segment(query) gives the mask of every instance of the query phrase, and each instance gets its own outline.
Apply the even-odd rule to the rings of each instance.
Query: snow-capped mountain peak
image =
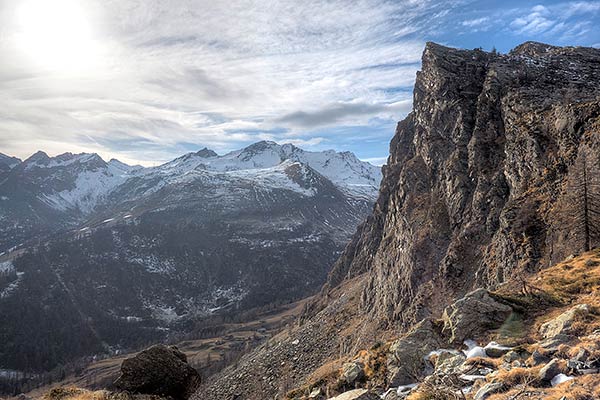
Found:
[[[306,151],[289,143],[281,145],[271,141],[261,141],[242,149],[219,156],[211,150],[204,149],[197,153],[190,153],[183,156],[159,167],[163,175],[182,174],[198,169],[207,171],[222,172],[268,169],[278,166],[288,160],[307,165],[328,179],[341,190],[351,195],[356,195],[373,199],[377,194],[382,174],[380,168],[359,160],[352,152],[337,152],[333,150],[328,150],[321,152]]]

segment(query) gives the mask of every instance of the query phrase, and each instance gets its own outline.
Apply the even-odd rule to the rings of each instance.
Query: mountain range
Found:
[[[147,342],[164,340],[175,332],[191,332],[199,319],[295,300],[318,291],[330,268],[358,224],[372,209],[381,176],[380,168],[361,161],[350,152],[308,152],[289,144],[261,142],[221,156],[206,148],[156,167],[129,166],[114,159],[106,162],[96,154],[63,154],[52,158],[40,151],[23,161],[5,156],[0,160],[5,166],[0,176],[0,238],[2,274],[0,281],[0,314],[7,323],[1,326],[0,368],[27,371],[46,371],[81,356],[135,348]]]

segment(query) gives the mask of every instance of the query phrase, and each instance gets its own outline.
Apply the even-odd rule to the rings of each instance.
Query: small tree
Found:
[[[583,148],[572,168],[572,172],[567,183],[566,203],[565,207],[567,219],[567,226],[571,231],[573,237],[581,243],[584,251],[589,251],[592,247],[592,245],[597,243],[600,238],[600,172],[598,166],[598,160],[588,148]]]

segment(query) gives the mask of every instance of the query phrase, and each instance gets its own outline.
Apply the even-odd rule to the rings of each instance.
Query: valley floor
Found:
[[[219,368],[222,368],[232,363],[243,354],[251,350],[293,322],[301,312],[306,303],[310,298],[279,307],[271,311],[258,314],[255,318],[249,321],[238,323],[223,323],[214,327],[219,334],[201,339],[191,340],[186,340],[176,343],[177,347],[188,356],[188,363],[204,374],[217,372]],[[26,394],[27,397],[34,399],[42,399],[51,389],[61,387],[73,387],[89,389],[94,389],[111,387],[114,380],[118,377],[121,364],[126,358],[131,357],[137,353],[129,353],[91,363],[81,373],[69,375],[61,381],[40,387]]]

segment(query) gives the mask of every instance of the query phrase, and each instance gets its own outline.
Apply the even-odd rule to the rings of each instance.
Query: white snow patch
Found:
[[[180,318],[176,313],[175,308],[167,306],[156,306],[152,308],[152,314],[154,318],[162,321],[168,323],[174,322]]]
[[[13,271],[14,271],[14,266],[12,262],[10,261],[0,262],[0,274],[6,273],[7,274]]]
[[[487,357],[487,355],[485,352],[484,348],[479,346],[476,346],[471,349],[465,352],[467,360],[468,359],[479,357]]]
[[[17,279],[9,284],[6,288],[1,291],[0,292],[0,299],[6,298],[7,297],[11,295],[18,287],[23,278],[24,274],[24,272],[17,272]]]
[[[561,373],[552,378],[551,383],[551,384],[553,387],[565,382],[566,382],[571,380],[575,378],[572,376],[568,376],[562,373]]]

